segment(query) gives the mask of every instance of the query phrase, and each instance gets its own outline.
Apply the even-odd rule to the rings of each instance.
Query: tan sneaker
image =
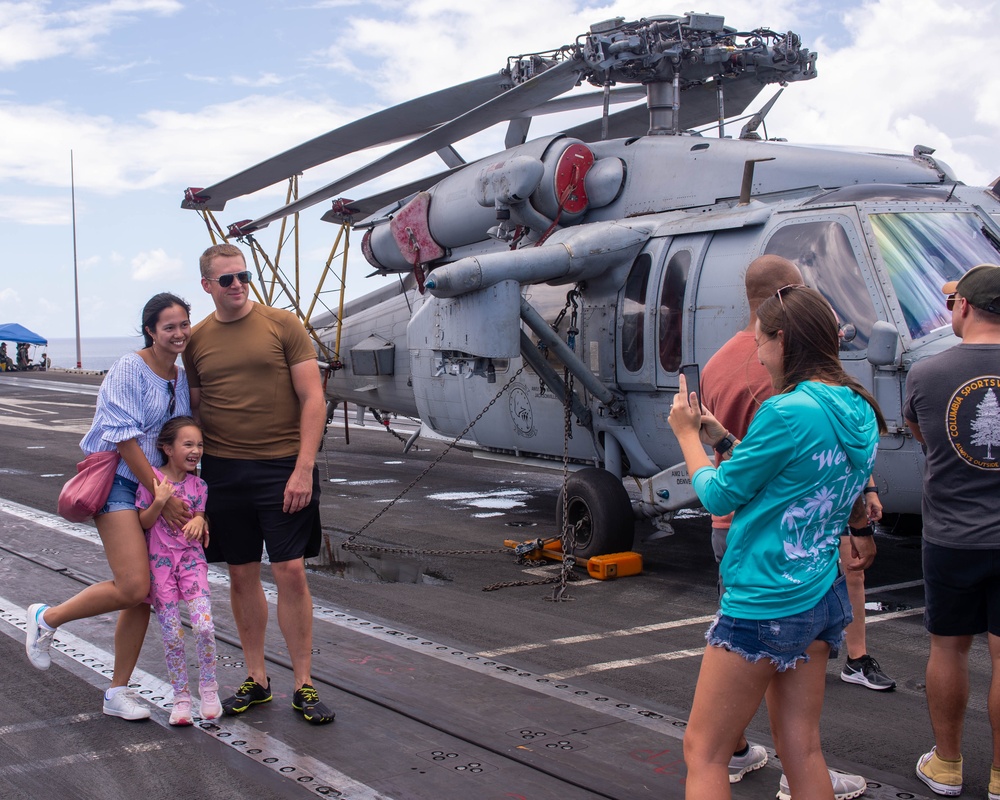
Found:
[[[929,752],[921,756],[916,765],[916,775],[921,780],[937,794],[947,796],[958,796],[962,790],[962,759],[960,758],[956,761],[947,761],[942,759],[936,754],[936,747]]]

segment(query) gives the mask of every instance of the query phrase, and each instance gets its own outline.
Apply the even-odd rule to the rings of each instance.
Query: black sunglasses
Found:
[[[175,385],[173,381],[167,381],[167,389],[169,397],[168,408],[168,414],[172,416],[175,412],[176,404]]]
[[[953,310],[956,302],[957,297],[957,293],[951,293],[947,298],[946,302],[946,306],[949,311]]]
[[[251,282],[252,276],[251,271],[243,271],[235,273],[230,273],[221,275],[217,278],[204,278],[209,281],[218,282],[221,288],[229,288],[233,283],[234,279],[238,279],[242,285],[246,285]]]

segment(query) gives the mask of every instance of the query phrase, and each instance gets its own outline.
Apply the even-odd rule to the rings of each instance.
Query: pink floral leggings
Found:
[[[168,674],[175,696],[189,693],[186,659],[183,638],[183,628],[180,615],[179,602],[174,601],[164,604],[154,602],[154,609],[160,625]],[[210,684],[216,684],[216,648],[214,628],[209,598],[204,596],[196,596],[187,600],[191,624],[196,638],[196,646],[200,676],[200,686],[205,687]]]

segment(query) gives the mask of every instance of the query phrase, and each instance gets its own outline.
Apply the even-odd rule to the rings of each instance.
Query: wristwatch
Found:
[[[878,494],[878,490],[877,486],[873,485],[864,487],[863,492],[865,494],[873,493]]]
[[[870,524],[869,524],[863,528],[856,528],[852,526],[848,526],[849,528],[850,535],[854,537],[870,537],[874,535],[874,527]]]
[[[713,446],[715,450],[719,455],[723,455],[733,448],[735,442],[734,437],[728,433]]]

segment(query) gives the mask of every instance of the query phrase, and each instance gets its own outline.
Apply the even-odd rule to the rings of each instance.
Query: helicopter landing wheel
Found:
[[[590,558],[594,556],[629,551],[632,546],[634,535],[634,517],[629,496],[619,479],[606,470],[592,467],[573,473],[568,479],[565,486],[568,498],[567,510],[569,523],[577,526],[574,555],[579,558]],[[559,532],[563,530],[563,496],[561,490],[557,503],[557,521]]]

